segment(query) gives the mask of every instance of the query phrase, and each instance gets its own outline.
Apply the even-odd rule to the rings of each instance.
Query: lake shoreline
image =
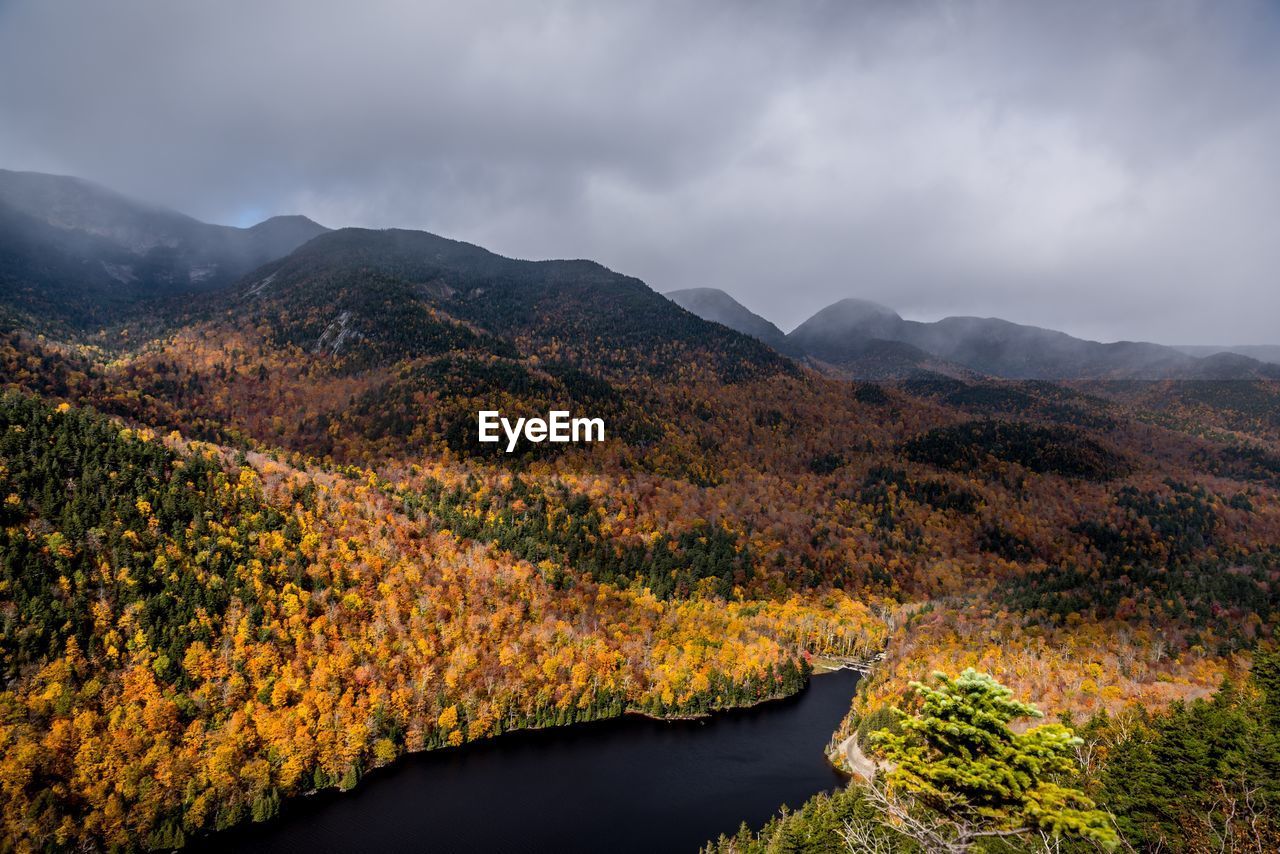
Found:
[[[450,768],[475,762],[488,761],[501,753],[519,754],[535,745],[555,741],[580,741],[586,730],[598,729],[594,738],[606,743],[611,740],[654,737],[642,729],[632,731],[631,722],[671,724],[672,737],[678,740],[702,738],[700,730],[679,729],[680,724],[726,720],[740,727],[753,713],[764,712],[767,716],[771,706],[783,714],[789,700],[799,710],[814,687],[808,678],[804,684],[794,692],[766,697],[748,705],[719,708],[700,715],[657,716],[634,710],[570,724],[520,728],[455,747],[444,747],[401,754],[392,762],[372,768],[351,788],[328,787],[308,790],[286,799],[280,813],[261,823],[243,821],[221,831],[188,836],[188,850],[208,851],[237,849],[245,842],[275,838],[286,828],[296,828],[308,817],[334,810],[341,812],[356,808],[371,797],[369,788],[377,788],[379,793],[396,784],[396,779],[415,775],[422,766]],[[840,694],[834,703],[837,710],[845,708],[852,696]],[[828,675],[836,670],[816,670],[811,676]],[[441,779],[447,779],[452,771],[437,771]],[[807,732],[810,737],[818,735],[817,728]],[[812,755],[817,759],[821,746]]]

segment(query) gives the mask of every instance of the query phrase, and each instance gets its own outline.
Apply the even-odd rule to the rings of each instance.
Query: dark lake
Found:
[[[724,713],[702,721],[659,722],[635,717],[542,731],[515,733],[457,749],[418,754],[369,775],[351,793],[328,793],[287,802],[276,820],[214,836],[193,846],[195,850],[312,854],[343,851],[398,852],[696,852],[707,840],[735,831],[743,820],[757,829],[785,803],[795,808],[814,794],[840,787],[845,779],[825,762],[824,747],[850,704],[858,676],[849,670],[814,677],[800,695],[751,709]]]

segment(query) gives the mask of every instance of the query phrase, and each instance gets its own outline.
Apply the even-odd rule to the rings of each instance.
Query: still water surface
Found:
[[[858,674],[843,671],[815,677],[799,696],[698,721],[662,722],[631,718],[532,732],[515,733],[461,748],[415,755],[367,776],[353,792],[323,794],[286,803],[279,818],[266,825],[237,829],[194,845],[195,850],[315,854],[326,852],[691,852],[723,833],[733,833],[744,819],[757,829],[784,803],[794,807],[818,792],[836,789],[844,779],[825,762],[824,749],[833,730],[849,708]]]

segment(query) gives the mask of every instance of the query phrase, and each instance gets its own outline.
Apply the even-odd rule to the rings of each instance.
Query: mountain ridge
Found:
[[[531,346],[580,350],[569,355],[577,361],[614,355],[643,365],[647,359],[672,361],[662,350],[675,343],[685,347],[708,347],[718,370],[731,373],[744,363],[766,370],[785,370],[785,361],[762,343],[719,327],[671,303],[640,280],[587,260],[524,260],[505,257],[471,244],[416,230],[341,228],[317,237],[290,254],[254,271],[234,286],[240,296],[228,298],[231,303],[246,299],[259,308],[285,300],[295,321],[309,310],[332,320],[350,311],[345,324],[355,324],[352,331],[370,341],[380,341],[389,331],[380,310],[396,310],[385,317],[404,327],[405,319],[394,312],[415,314],[421,324],[471,325],[497,338],[525,338]],[[588,354],[578,341],[589,341],[604,349]],[[420,355],[391,344],[397,357]],[[319,317],[303,332],[303,337],[314,333]],[[394,305],[384,302],[393,295]]]
[[[1228,346],[1208,345],[1174,345],[1175,348],[1191,356],[1204,357],[1226,354],[1243,356],[1264,362],[1280,365],[1280,345],[1232,345]]]
[[[156,299],[215,291],[260,265],[287,254],[328,229],[301,215],[274,216],[247,228],[208,224],[182,213],[133,199],[84,179],[40,173],[0,170],[0,315],[9,325],[36,324],[81,334],[145,309]]]
[[[762,324],[778,328],[746,309],[725,292],[714,289],[697,289],[680,293],[686,307],[702,316],[764,340],[782,353],[809,361],[821,369],[858,379],[904,379],[924,372],[969,373],[1016,380],[1134,380],[1278,378],[1277,365],[1239,348],[1205,348],[1206,352],[1193,353],[1184,348],[1137,341],[1096,342],[1059,331],[992,317],[950,316],[934,322],[908,321],[891,308],[861,298],[844,298],[816,312],[780,340],[751,332]],[[1257,348],[1255,354],[1264,355],[1267,348]],[[1280,348],[1275,348],[1274,358],[1280,359]]]
[[[750,335],[777,349],[785,348],[785,333],[770,321],[748,309],[721,289],[703,287],[683,289],[665,292],[665,296],[685,309],[707,320],[719,323],[744,334]]]
[[[907,322],[885,307],[851,301],[829,316],[834,355],[852,352],[859,370],[913,370],[902,383],[849,382],[850,366],[806,370],[757,339],[698,317],[638,281],[589,261],[518,261],[423,231],[342,229],[321,234],[239,278],[164,307],[164,319],[105,330],[84,347],[25,325],[0,337],[0,577],[7,607],[0,628],[8,707],[0,834],[30,850],[172,848],[251,820],[268,821],[289,799],[358,782],[406,753],[476,742],[510,730],[621,716],[690,717],[798,691],[816,657],[877,661],[833,745],[882,720],[920,675],[981,665],[1053,717],[1095,720],[1205,696],[1242,671],[1248,648],[1280,627],[1280,382],[1060,383],[983,378],[904,342],[865,334],[902,334]],[[477,411],[488,409],[519,418],[563,408],[607,422],[606,441],[556,445],[528,440],[512,454],[477,441]],[[21,229],[4,238],[68,281],[127,250],[96,234],[77,238],[106,255],[38,254],[54,227],[0,205]],[[995,329],[1016,339],[1019,329],[961,317],[943,330]],[[1243,357],[1219,356],[1206,364],[1231,374]],[[80,300],[105,300],[113,291],[80,285]]]

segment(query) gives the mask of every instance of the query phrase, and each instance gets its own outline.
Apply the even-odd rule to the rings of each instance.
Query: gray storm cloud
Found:
[[[843,296],[870,298],[921,320],[956,314],[997,315],[1097,338],[1216,343],[1280,343],[1280,155],[1280,7],[1270,2],[897,2],[499,3],[155,2],[0,2],[0,166],[75,174],[215,222],[298,211],[329,225],[420,227],[522,257],[590,257],[665,289],[718,286],[786,329]]]

